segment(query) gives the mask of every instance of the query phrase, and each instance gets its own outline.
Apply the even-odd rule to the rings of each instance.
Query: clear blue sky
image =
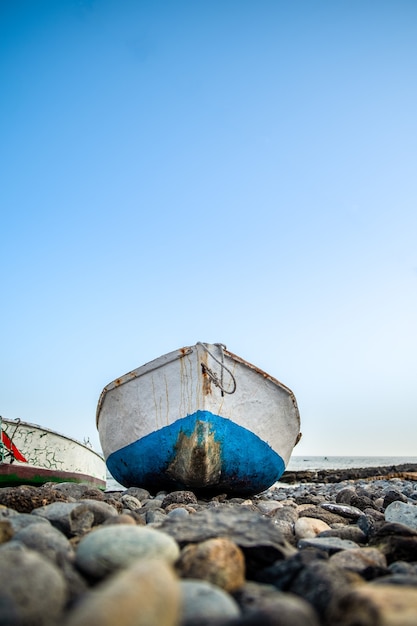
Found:
[[[416,455],[417,420],[417,3],[413,0],[293,0],[214,0],[210,2],[125,0],[0,1],[0,198],[1,204],[0,415],[35,422],[98,446],[94,412],[101,389],[111,380],[171,350],[200,341],[219,342],[292,387],[300,407],[303,436],[295,455]]]

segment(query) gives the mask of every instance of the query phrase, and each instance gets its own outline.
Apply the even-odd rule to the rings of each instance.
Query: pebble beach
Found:
[[[290,472],[268,490],[253,497],[238,498],[220,494],[204,500],[190,490],[150,494],[146,489],[136,488],[106,492],[71,483],[47,484],[40,487],[21,486],[0,488],[0,626],[256,626],[415,626],[417,621],[417,467],[359,469],[355,472]]]

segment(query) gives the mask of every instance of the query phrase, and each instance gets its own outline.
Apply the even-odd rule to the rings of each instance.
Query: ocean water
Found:
[[[399,465],[409,463],[417,463],[417,457],[374,456],[307,456],[292,456],[287,467],[287,471],[294,471],[313,470],[361,468],[371,467]]]
[[[399,465],[409,463],[417,464],[417,457],[373,456],[306,456],[292,456],[286,470],[291,471],[338,469],[361,468],[371,467]],[[107,474],[107,491],[114,491],[124,490],[126,488],[116,482],[109,472]]]

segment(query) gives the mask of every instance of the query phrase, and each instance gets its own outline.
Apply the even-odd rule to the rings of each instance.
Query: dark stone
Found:
[[[162,501],[161,508],[165,508],[169,505],[174,503],[185,504],[197,504],[197,498],[195,494],[191,491],[183,491],[174,491],[166,495]]]
[[[358,544],[365,544],[367,540],[366,534],[356,525],[348,525],[336,529],[326,530],[318,534],[318,537],[339,537],[340,539],[349,540],[354,542]]]
[[[350,505],[355,507],[362,511],[363,511],[368,508],[374,509],[378,509],[378,508],[375,504],[372,499],[367,496],[355,495],[354,495],[351,500]]]
[[[344,481],[374,478],[386,478],[403,473],[412,472],[417,472],[417,464],[410,463],[396,465],[358,468],[334,469],[330,469],[314,471],[303,471],[285,472],[279,482],[286,483],[336,483]]]
[[[347,524],[347,520],[342,516],[331,512],[326,510],[320,506],[316,506],[318,507],[313,507],[300,512],[299,517],[306,517],[319,519],[327,523],[329,526],[336,523],[343,524]]]
[[[182,546],[194,542],[200,542],[210,538],[219,537],[227,537],[239,546],[245,553],[248,578],[253,571],[271,564],[279,559],[288,557],[296,552],[295,548],[288,543],[272,521],[259,513],[238,505],[223,504],[216,507],[209,507],[182,519],[166,517],[158,529],[171,535]]]
[[[266,584],[250,581],[246,583],[236,591],[231,594],[238,604],[244,614],[258,609],[267,601],[274,598],[280,593],[274,585]]]
[[[365,508],[363,512],[366,515],[372,518],[374,521],[379,522],[385,522],[385,518],[384,513],[376,509],[366,508]]]
[[[268,626],[315,626],[319,626],[318,616],[312,606],[302,599],[292,594],[280,592],[270,585],[264,585],[256,583],[248,583],[232,595],[242,609],[242,616],[229,621],[229,626]]]
[[[89,488],[82,494],[81,499],[87,499],[94,500],[103,501],[105,500],[105,496],[102,491],[96,488]]]
[[[23,485],[18,487],[0,488],[0,505],[8,507],[20,513],[31,513],[34,509],[56,502],[68,502],[69,498],[64,494],[47,486],[37,487]]]
[[[388,576],[390,573],[388,567],[386,568],[374,565],[370,565],[360,572],[360,574],[363,579],[367,581],[374,581],[379,579],[379,578]]]
[[[417,532],[404,525],[396,523],[384,523],[370,539],[369,545],[377,548],[385,555],[388,564],[398,561],[412,562],[417,561]]]
[[[367,540],[368,540],[376,533],[378,529],[381,525],[385,524],[385,521],[379,522],[375,520],[373,516],[365,514],[359,518],[356,523],[357,527],[363,532]]]
[[[135,497],[140,501],[151,498],[150,497],[150,493],[148,490],[138,487],[129,487],[126,491],[122,492],[117,492],[121,495],[131,495]],[[116,494],[110,494],[114,496]]]
[[[362,515],[362,511],[358,508],[352,504],[348,505],[339,503],[325,502],[319,506],[329,512],[340,516],[349,520],[356,520]]]
[[[348,587],[361,580],[358,575],[343,569],[334,566],[330,563],[325,561],[316,561],[304,567],[290,587],[289,591],[307,600],[315,609],[321,618],[325,618],[326,613],[330,605],[345,594]]]
[[[380,537],[397,535],[405,537],[410,537],[417,538],[417,531],[412,529],[408,526],[398,523],[394,522],[387,522],[381,525],[380,525],[375,535],[376,538]]]
[[[400,501],[405,503],[409,501],[408,500],[406,496],[405,496],[397,490],[395,489],[390,489],[385,495],[383,502],[383,509],[385,510],[388,505],[395,501]]]
[[[255,580],[266,584],[272,585],[278,589],[284,591],[289,590],[293,582],[300,573],[307,565],[320,560],[327,560],[329,557],[328,553],[314,548],[307,548],[298,552],[293,556],[285,560],[279,561],[270,566],[259,571],[255,575]]]
[[[337,493],[336,498],[336,503],[338,503],[350,505],[352,499],[356,494],[355,490],[351,488],[344,488]]]
[[[315,482],[317,478],[317,471],[301,471],[293,472],[289,471],[288,473],[287,471],[280,477],[280,482],[290,484],[296,483]]]

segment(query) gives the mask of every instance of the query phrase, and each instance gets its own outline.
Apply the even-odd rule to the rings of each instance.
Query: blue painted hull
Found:
[[[229,493],[251,494],[265,490],[280,478],[285,469],[285,462],[269,445],[252,432],[230,420],[205,410],[196,412],[145,436],[110,454],[106,460],[109,471],[117,481],[127,487],[140,485],[151,490],[166,489],[194,489],[199,492],[215,491],[219,493],[223,490]]]

